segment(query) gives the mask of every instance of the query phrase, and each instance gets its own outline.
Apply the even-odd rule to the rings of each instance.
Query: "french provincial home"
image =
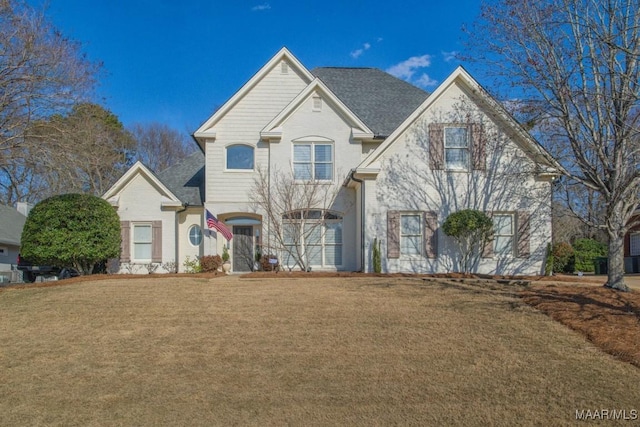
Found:
[[[281,222],[312,221],[319,231],[305,241],[312,270],[372,271],[373,240],[380,242],[383,272],[433,273],[454,271],[459,254],[453,241],[442,232],[441,225],[450,213],[469,208],[484,211],[494,220],[494,239],[484,247],[473,267],[476,272],[494,274],[539,274],[543,272],[546,248],[551,239],[551,186],[561,167],[461,66],[430,94],[375,68],[323,67],[309,70],[284,47],[193,133],[200,151],[156,175],[138,162],[103,196],[118,210],[122,223],[121,271],[143,271],[152,264],[158,273],[175,267],[183,271],[185,259],[220,253],[228,246],[234,272],[252,270],[256,252],[274,252],[273,231],[276,227],[254,201],[256,181],[262,172],[271,186],[276,173],[289,172],[297,182],[321,181],[333,196],[322,205],[283,213]],[[229,242],[216,230],[208,229],[204,213],[208,210],[234,234]],[[283,264],[298,268],[284,252],[276,253]]]

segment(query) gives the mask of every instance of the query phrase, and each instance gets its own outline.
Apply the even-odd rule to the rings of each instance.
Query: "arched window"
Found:
[[[308,257],[310,266],[327,267],[337,267],[342,266],[343,224],[342,216],[338,213],[325,210],[297,210],[283,214],[283,226],[285,246],[285,253],[282,264],[293,267],[296,263],[296,256],[303,253]]]
[[[231,145],[226,148],[226,170],[254,170],[254,149],[252,146],[239,144]]]
[[[189,235],[189,240],[192,246],[199,246],[202,242],[203,236],[201,228],[197,225],[192,225],[189,229],[188,233]]]

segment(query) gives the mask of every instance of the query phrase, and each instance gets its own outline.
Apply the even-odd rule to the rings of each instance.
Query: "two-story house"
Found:
[[[103,196],[117,208],[122,221],[123,248],[120,271],[142,271],[151,264],[163,265],[157,271],[170,270],[173,263],[181,269],[186,257],[221,253],[224,245],[229,245],[234,271],[250,271],[257,248],[277,253],[283,263],[295,265],[274,236],[275,231],[301,218],[318,226],[305,239],[308,263],[315,270],[372,271],[373,240],[380,242],[383,272],[446,272],[455,270],[459,255],[453,241],[442,232],[441,225],[450,213],[466,208],[481,209],[494,219],[494,239],[484,248],[473,266],[476,272],[499,274],[538,274],[543,271],[546,247],[551,238],[551,184],[561,167],[462,67],[457,69],[431,94],[379,70],[370,68],[319,68],[309,71],[285,47],[268,62],[193,134],[201,151],[157,175],[138,162]],[[266,185],[274,200],[286,181],[291,188],[311,181],[320,183],[327,196],[313,206],[294,207],[273,219],[256,200],[256,185]],[[206,225],[207,210],[234,233],[230,242]],[[277,178],[289,174],[291,182]]]

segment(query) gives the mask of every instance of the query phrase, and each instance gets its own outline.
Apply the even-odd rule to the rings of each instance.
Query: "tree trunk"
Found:
[[[626,292],[630,290],[624,281],[624,233],[616,233],[609,232],[609,242],[608,247],[609,251],[608,260],[608,279],[605,287]]]

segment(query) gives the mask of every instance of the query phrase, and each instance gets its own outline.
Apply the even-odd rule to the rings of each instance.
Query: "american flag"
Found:
[[[233,237],[232,233],[225,225],[225,224],[220,221],[206,208],[206,220],[208,228],[217,230],[219,232],[224,236],[227,241],[230,241]]]

